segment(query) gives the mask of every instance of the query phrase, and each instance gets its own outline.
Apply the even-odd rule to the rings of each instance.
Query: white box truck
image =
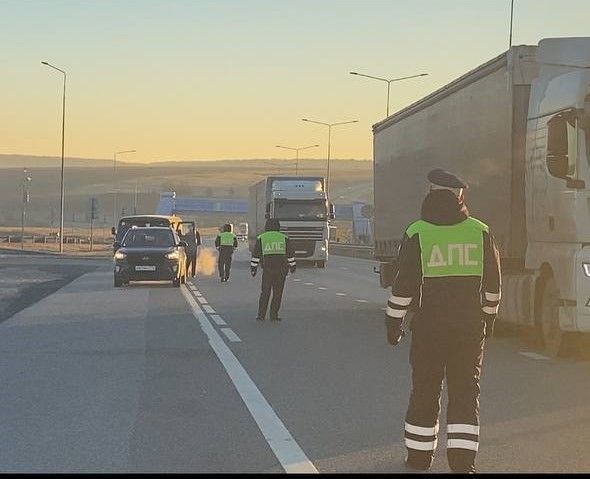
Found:
[[[251,186],[249,192],[248,222],[249,226],[249,241],[250,251],[253,251],[257,236],[263,232],[267,217],[280,219],[281,231],[287,234],[293,246],[297,260],[313,262],[320,268],[324,268],[328,257],[329,220],[334,218],[334,207],[329,203],[325,187],[325,181],[324,177],[280,176],[270,176]]]
[[[590,37],[544,39],[536,46],[516,46],[374,126],[375,257],[380,263],[381,285],[386,288],[392,282],[400,240],[408,224],[419,216],[421,203],[427,191],[426,175],[432,168],[444,168],[464,177],[471,187],[466,193],[466,202],[472,214],[490,225],[502,255],[503,281],[499,320],[537,328],[548,352],[555,356],[572,333],[590,332]]]

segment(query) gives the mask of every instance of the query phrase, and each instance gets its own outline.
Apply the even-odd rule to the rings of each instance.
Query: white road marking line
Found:
[[[203,308],[207,313],[216,313],[216,311],[209,305],[204,303]]]
[[[211,314],[210,316],[217,325],[222,326],[226,326],[227,324],[219,315],[215,314]]]
[[[295,279],[292,281],[296,282],[300,282],[303,280],[299,279]]]
[[[367,303],[368,301],[369,300],[360,299],[356,299],[355,302],[362,303]]]
[[[518,353],[526,357],[537,360],[550,360],[551,358],[532,352],[525,352],[521,351]]]
[[[340,267],[340,269],[344,270],[348,270],[348,268],[346,267]]]
[[[346,296],[346,293],[336,293],[337,296]]]
[[[303,283],[306,285],[311,286],[315,284],[313,283],[309,282],[307,283]]]
[[[222,333],[223,332],[230,342],[241,342],[241,340],[234,331],[229,328],[221,328]]]
[[[203,331],[207,336],[210,344],[258,426],[262,434],[280,463],[287,473],[317,473],[318,471],[297,443],[250,377],[247,372],[214,328],[199,305],[185,287],[180,289],[182,293],[190,306]]]
[[[328,289],[325,287],[318,287],[318,290],[322,290],[323,291]]]
[[[198,301],[202,304],[208,304],[208,301],[202,296],[197,296]]]

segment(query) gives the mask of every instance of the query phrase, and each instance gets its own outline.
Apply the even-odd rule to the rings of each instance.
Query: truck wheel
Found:
[[[540,330],[545,350],[551,357],[557,357],[563,352],[565,341],[565,333],[560,329],[559,320],[559,292],[554,278],[550,277],[545,282],[541,301],[540,320]]]
[[[317,263],[316,263],[318,268],[325,268],[325,260],[319,260],[321,261],[317,261]]]
[[[114,287],[121,287],[123,283],[123,282],[120,278],[115,275],[114,278]]]

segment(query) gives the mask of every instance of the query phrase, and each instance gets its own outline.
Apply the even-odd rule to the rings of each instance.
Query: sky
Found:
[[[370,159],[372,155],[372,125],[386,116],[386,83],[350,75],[350,70],[391,79],[426,72],[429,76],[392,83],[390,112],[400,109],[508,49],[510,0],[5,0],[0,1],[0,154],[61,155],[62,74],[40,64],[43,59],[67,71],[66,157],[112,158],[114,151],[137,149],[120,160],[141,161],[253,158],[293,158],[293,152],[277,149],[276,144],[295,147],[320,144],[319,148],[300,153],[302,157],[326,158],[327,128],[300,121],[303,117],[324,122],[359,121],[332,129],[332,158]],[[515,0],[513,44],[537,44],[542,37],[590,35],[590,0]]]

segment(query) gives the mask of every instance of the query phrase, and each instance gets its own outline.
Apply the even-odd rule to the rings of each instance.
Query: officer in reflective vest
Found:
[[[292,274],[297,269],[293,250],[286,235],[280,232],[280,224],[278,219],[267,219],[265,226],[265,233],[259,234],[251,260],[251,275],[256,276],[258,266],[261,264],[263,269],[262,286],[259,302],[257,320],[261,321],[265,319],[271,292],[272,290],[272,300],[270,308],[270,321],[278,321],[282,319],[278,316],[286,277],[289,270]]]
[[[237,237],[232,231],[232,225],[226,224],[222,227],[223,231],[216,237],[215,245],[219,252],[218,259],[218,269],[221,282],[227,282],[229,278],[233,254],[235,249],[238,247]]]
[[[398,256],[398,271],[394,280],[386,314],[387,337],[390,344],[396,346],[404,335],[403,321],[408,309],[414,312],[411,322],[412,338],[410,356],[412,371],[412,389],[405,421],[406,468],[424,471],[430,469],[438,440],[441,389],[445,376],[448,390],[447,435],[447,458],[452,472],[475,473],[475,459],[479,444],[479,411],[480,377],[485,339],[492,335],[494,322],[500,300],[501,282],[499,255],[487,225],[470,216],[464,201],[464,191],[468,186],[463,180],[445,170],[434,170],[429,173],[430,191],[422,204],[421,219],[411,224],[404,235]]]

